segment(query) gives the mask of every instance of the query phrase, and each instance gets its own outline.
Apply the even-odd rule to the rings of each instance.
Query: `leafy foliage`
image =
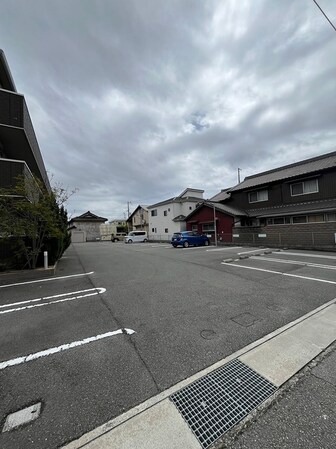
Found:
[[[11,242],[12,254],[11,260],[12,264],[20,265],[20,268],[36,268],[44,250],[48,250],[50,263],[53,263],[60,258],[64,251],[70,243],[70,237],[67,230],[67,213],[63,205],[68,197],[65,190],[58,187],[49,192],[45,188],[43,183],[36,177],[19,176],[14,187],[7,189],[1,189],[0,194],[0,237],[7,242]]]

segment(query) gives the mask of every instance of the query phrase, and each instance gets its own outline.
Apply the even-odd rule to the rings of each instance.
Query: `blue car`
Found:
[[[210,244],[210,241],[206,235],[202,234],[198,234],[197,232],[191,231],[181,231],[183,232],[178,232],[173,234],[172,238],[171,243],[175,248],[178,246],[182,246],[186,248],[190,246],[196,246],[200,245],[207,246]]]

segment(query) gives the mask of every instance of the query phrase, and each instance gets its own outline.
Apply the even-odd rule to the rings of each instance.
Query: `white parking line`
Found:
[[[64,296],[68,296],[74,294],[81,293],[85,293],[90,291],[93,293],[89,293],[77,296],[51,301],[44,303],[35,304],[6,310],[0,311],[0,315],[3,314],[21,311],[37,307],[40,307],[49,305],[63,302],[72,301],[74,300],[97,295],[106,292],[106,288],[94,288],[75,292],[71,292],[52,296],[39,298],[30,300],[13,303],[0,306],[0,308],[5,308],[12,307],[18,305],[24,304],[28,304],[54,298],[58,298]]]
[[[14,366],[54,354],[63,351],[84,345],[93,342],[122,333],[130,335],[136,332],[131,329],[124,328],[91,337],[89,337],[79,341],[75,341],[71,343],[64,344],[60,346],[51,348],[35,353],[2,362],[0,362],[0,370],[4,369],[10,366]]]
[[[12,287],[13,286],[23,285],[35,283],[45,282],[50,281],[63,279],[75,277],[85,276],[90,275],[94,273],[94,271],[91,272],[64,276],[48,278],[30,281],[23,282],[10,284],[2,285],[0,285],[0,288]]]
[[[287,273],[276,271],[258,268],[254,267],[250,267],[241,265],[231,264],[223,262],[220,263],[227,266],[238,268],[254,270],[259,271],[266,272],[274,274],[303,279],[307,280],[311,280],[320,282],[332,284],[336,284],[336,282],[334,281],[324,280],[322,279],[309,277],[298,275]]]
[[[279,263],[293,264],[297,265],[306,266],[325,269],[336,270],[336,266],[332,265],[328,265],[318,264],[300,261],[287,259],[286,260],[282,259],[271,258],[265,257],[255,256],[251,256],[250,259],[267,261],[271,261]]]
[[[222,248],[208,249],[205,251],[209,252],[218,251],[233,250],[243,248],[241,247],[224,247],[226,248]]]
[[[238,255],[242,255],[251,253],[255,252],[266,251],[270,249],[268,248],[262,248],[264,249],[259,249],[248,251],[238,253]]]
[[[304,253],[306,254],[300,253],[294,253],[285,251],[283,252],[276,253],[279,255],[284,255],[299,256],[303,257],[320,258],[327,259],[336,260],[336,256],[317,255],[316,254]]]

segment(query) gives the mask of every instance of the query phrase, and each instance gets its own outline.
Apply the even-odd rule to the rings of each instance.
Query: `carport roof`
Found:
[[[250,210],[248,212],[250,216],[258,218],[267,217],[272,217],[279,216],[300,214],[311,213],[331,212],[336,211],[336,199],[328,199],[330,200],[325,200],[310,202],[295,204],[278,206],[270,208]]]

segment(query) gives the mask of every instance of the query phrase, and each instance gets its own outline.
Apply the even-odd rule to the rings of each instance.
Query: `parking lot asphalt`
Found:
[[[99,242],[71,246],[59,264],[55,278],[20,285],[0,286],[0,362],[11,362],[0,371],[0,422],[4,422],[8,414],[36,402],[42,402],[42,413],[38,419],[26,426],[0,434],[0,446],[6,448],[54,448],[59,447],[169,387],[334,298],[336,294],[336,253],[300,251],[269,252],[258,248],[224,247],[171,248],[169,244],[131,244]],[[47,350],[43,356],[14,365],[12,360]],[[65,346],[75,342],[82,342],[75,347]],[[121,334],[106,335],[120,329]],[[63,348],[53,353],[52,348]],[[125,329],[135,331],[128,334]]]

